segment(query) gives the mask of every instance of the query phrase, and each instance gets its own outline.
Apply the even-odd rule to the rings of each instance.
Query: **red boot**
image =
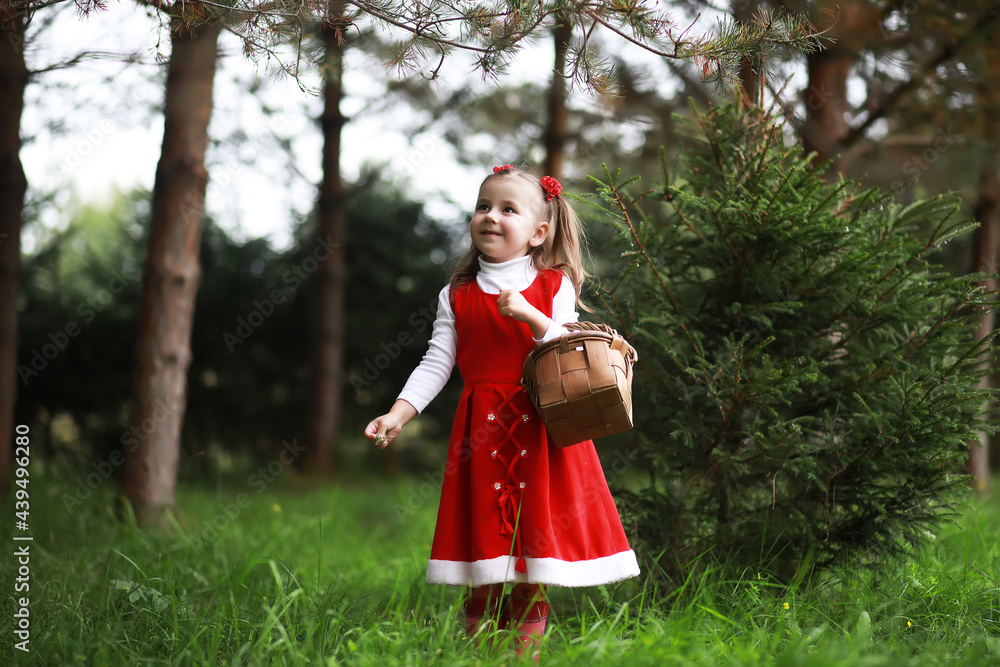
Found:
[[[528,655],[537,663],[540,659],[540,652],[539,648],[540,640],[544,633],[549,613],[549,605],[544,599],[544,591],[537,586],[533,587],[533,591],[525,591],[519,586],[514,589],[512,598],[509,602],[509,614],[510,624],[517,629],[518,637],[516,651],[518,656]]]
[[[499,585],[494,586],[484,586],[471,590],[464,607],[464,616],[467,635],[470,639],[474,637],[478,643],[479,636],[490,631],[495,628],[500,629],[506,628],[507,622],[506,601],[502,594],[503,587]]]

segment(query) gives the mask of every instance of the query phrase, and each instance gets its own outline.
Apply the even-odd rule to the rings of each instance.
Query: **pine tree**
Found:
[[[980,275],[951,276],[934,263],[936,249],[976,225],[957,218],[958,196],[939,196],[901,207],[885,194],[843,180],[830,184],[774,120],[761,111],[727,106],[696,117],[696,130],[672,174],[664,168],[661,184],[637,197],[628,194],[638,183],[607,171],[594,204],[614,219],[622,235],[624,266],[618,279],[601,290],[605,315],[641,352],[633,395],[641,462],[649,470],[649,484],[641,491],[622,491],[619,500],[643,555],[667,573],[709,551],[735,566],[766,565],[782,578],[855,557],[871,563],[926,539],[929,530],[952,512],[969,487],[962,469],[975,428],[994,428],[992,415],[983,413],[989,390],[977,388],[980,356],[989,346],[974,337],[976,315],[993,299],[979,284]]]
[[[200,3],[191,5],[175,4],[169,8],[171,47],[164,101],[164,134],[153,190],[148,254],[143,271],[142,303],[130,401],[129,435],[121,437],[124,459],[119,489],[140,524],[153,524],[163,519],[163,512],[173,506],[187,388],[187,372],[190,361],[190,338],[201,271],[198,253],[208,175],[204,167],[221,22],[207,5]]]

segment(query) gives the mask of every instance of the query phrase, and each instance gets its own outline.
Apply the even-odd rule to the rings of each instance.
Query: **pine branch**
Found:
[[[650,0],[485,0],[477,3],[443,0],[342,0],[354,10],[348,23],[366,21],[410,36],[392,64],[413,70],[433,55],[436,62],[428,75],[432,79],[439,75],[445,57],[454,50],[475,54],[477,68],[488,78],[504,73],[511,59],[531,39],[547,31],[567,14],[574,15],[574,78],[591,90],[609,91],[614,72],[592,39],[599,26],[617,38],[669,61],[694,61],[708,78],[724,80],[733,76],[743,58],[765,63],[769,52],[780,49],[810,52],[820,47],[820,37],[803,18],[790,14],[763,13],[742,26],[723,24],[718,35],[689,36],[694,24],[681,29]],[[326,2],[318,0],[136,0],[161,11],[170,11],[177,5],[209,9],[243,40],[248,58],[258,51],[271,57],[276,46],[291,43],[300,54],[302,40],[325,18]],[[70,0],[12,0],[13,7],[28,12]],[[83,11],[102,8],[105,0],[74,0]],[[298,65],[281,67],[296,77]]]

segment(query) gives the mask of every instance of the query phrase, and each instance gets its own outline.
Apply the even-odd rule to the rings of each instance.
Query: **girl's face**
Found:
[[[542,244],[548,232],[549,222],[540,219],[543,199],[539,187],[522,178],[507,175],[490,178],[481,186],[475,212],[469,227],[473,243],[483,254],[486,261],[497,263],[505,262],[528,254],[529,250]]]

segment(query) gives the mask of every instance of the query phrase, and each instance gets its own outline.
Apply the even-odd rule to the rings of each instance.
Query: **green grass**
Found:
[[[15,650],[10,620],[14,610],[16,563],[9,556],[0,560],[0,578],[9,591],[0,604],[0,664],[83,665],[497,665],[515,662],[502,648],[491,653],[466,639],[459,621],[460,589],[424,584],[424,571],[438,500],[423,480],[350,480],[333,489],[301,491],[271,485],[264,492],[240,482],[216,491],[184,486],[179,490],[177,519],[172,530],[144,532],[114,518],[110,483],[81,505],[67,511],[62,498],[74,485],[32,478],[31,627],[30,654]],[[543,663],[553,665],[976,665],[1000,664],[1000,502],[980,500],[918,553],[878,573],[848,570],[830,574],[792,591],[748,571],[735,578],[708,564],[698,567],[670,600],[660,602],[637,581],[615,587],[552,590],[553,613],[543,650]],[[13,552],[9,526],[0,536]],[[248,494],[243,508],[234,502],[240,492]],[[401,507],[416,507],[401,517]]]

